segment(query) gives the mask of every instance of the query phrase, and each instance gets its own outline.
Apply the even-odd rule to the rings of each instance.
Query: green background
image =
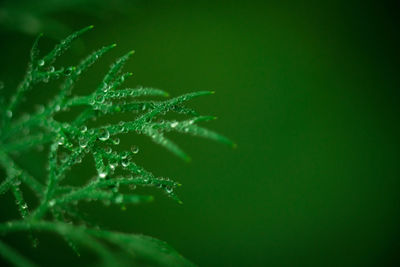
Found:
[[[37,31],[50,32],[41,44],[46,51],[58,38],[84,26],[94,24],[95,29],[83,37],[58,64],[73,64],[96,48],[116,42],[119,46],[98,63],[78,85],[77,93],[90,92],[99,81],[113,59],[132,49],[137,52],[124,69],[134,72],[134,77],[126,84],[150,86],[164,89],[174,96],[195,90],[215,90],[215,95],[196,99],[193,104],[202,114],[218,116],[218,120],[205,125],[227,136],[239,144],[236,150],[206,140],[177,135],[172,137],[193,159],[187,164],[147,139],[122,139],[122,145],[139,142],[140,150],[137,162],[155,174],[174,178],[183,184],[178,193],[185,204],[180,205],[161,194],[155,193],[156,201],[151,204],[120,210],[118,206],[105,207],[93,205],[83,206],[100,224],[109,229],[148,234],[166,241],[186,257],[200,266],[396,266],[399,262],[399,141],[398,104],[400,99],[398,3],[390,2],[318,1],[312,2],[276,1],[272,2],[236,1],[148,1],[120,2],[117,9],[87,1],[83,6],[100,13],[88,13],[78,5],[71,8],[62,7],[46,13],[48,18],[63,24],[54,30],[39,17],[39,25],[28,34],[12,24],[0,24],[0,79],[5,83],[4,94],[11,94],[24,72],[30,47]],[[44,236],[38,249],[31,248],[26,240],[15,238],[9,242],[45,266],[79,264],[86,265],[92,258],[84,256],[78,260],[58,238]],[[46,161],[29,154],[19,159],[35,174],[40,175]],[[16,214],[12,196],[1,196],[0,219]],[[27,103],[38,103],[51,94],[52,84],[34,92]],[[85,161],[76,171],[81,179],[93,171],[91,161]],[[47,4],[39,1],[33,5],[39,9]]]

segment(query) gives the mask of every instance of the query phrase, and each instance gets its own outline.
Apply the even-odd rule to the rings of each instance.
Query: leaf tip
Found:
[[[130,50],[132,51],[128,51],[130,52],[127,54],[132,55],[136,52],[134,50]]]

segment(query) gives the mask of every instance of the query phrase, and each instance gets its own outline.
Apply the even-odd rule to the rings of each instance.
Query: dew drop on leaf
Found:
[[[139,148],[137,146],[133,146],[132,145],[131,150],[133,154],[137,154],[139,152]]]
[[[121,164],[123,167],[127,167],[131,164],[130,163],[129,161],[124,159],[125,160],[122,160]]]
[[[103,179],[107,176],[107,172],[104,170],[100,170],[99,173],[99,177]]]
[[[118,138],[114,138],[112,141],[114,145],[118,145],[120,143],[120,139]]]
[[[64,137],[60,137],[58,140],[58,145],[64,145],[65,141],[65,138]]]
[[[73,68],[72,67],[68,67],[65,71],[66,72],[64,72],[66,76],[70,76],[72,74]]]
[[[79,138],[79,145],[81,148],[85,148],[86,147],[88,143],[88,139],[84,137],[80,137],[82,138]]]
[[[110,136],[110,134],[108,130],[106,129],[100,129],[99,134],[99,140],[104,141],[108,140]]]
[[[121,158],[123,159],[126,159],[128,156],[129,155],[128,152],[124,151],[126,152],[122,152],[121,154]]]
[[[96,101],[99,103],[103,103],[104,101],[104,96],[103,95],[99,95],[96,97]]]

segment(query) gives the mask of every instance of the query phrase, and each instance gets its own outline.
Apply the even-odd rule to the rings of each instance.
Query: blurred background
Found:
[[[124,69],[134,72],[134,78],[127,82],[128,86],[144,85],[164,89],[173,96],[197,90],[215,90],[215,95],[197,99],[192,104],[201,114],[218,116],[218,120],[204,125],[229,137],[239,145],[235,150],[206,140],[178,135],[172,137],[193,159],[187,164],[146,138],[131,140],[121,138],[124,146],[137,141],[140,148],[137,162],[157,175],[174,178],[183,184],[178,193],[185,204],[181,205],[155,191],[156,202],[147,205],[128,207],[126,212],[115,206],[88,205],[82,207],[101,225],[108,229],[146,234],[165,241],[194,263],[201,266],[399,266],[400,152],[398,113],[400,97],[399,52],[399,1],[385,1],[220,1],[67,1],[43,0],[39,1],[0,1],[0,78],[4,85],[3,94],[10,95],[23,76],[34,38],[40,31],[46,35],[40,46],[47,51],[61,38],[82,27],[93,24],[96,28],[82,37],[59,62],[59,66],[73,65],[96,48],[117,42],[118,46],[96,65],[78,84],[76,94],[89,93],[100,81],[113,59],[133,49],[137,52]],[[36,250],[22,237],[15,237],[8,242],[44,266],[88,265],[92,259],[84,255],[79,259],[55,236],[44,237]],[[37,176],[43,175],[45,161],[33,153],[21,156],[20,161]],[[1,196],[0,219],[17,216],[12,196]],[[29,103],[41,103],[54,89],[56,83],[40,87],[30,95]],[[92,162],[84,162],[75,171],[81,178],[92,171]]]

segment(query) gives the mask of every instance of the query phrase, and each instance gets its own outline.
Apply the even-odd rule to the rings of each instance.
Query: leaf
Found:
[[[137,258],[152,262],[158,265],[163,266],[195,266],[187,260],[172,248],[166,244],[166,243],[154,238],[142,235],[126,234],[116,232],[112,232],[96,230],[88,230],[88,232],[97,237],[108,241],[115,244],[128,253]]]

